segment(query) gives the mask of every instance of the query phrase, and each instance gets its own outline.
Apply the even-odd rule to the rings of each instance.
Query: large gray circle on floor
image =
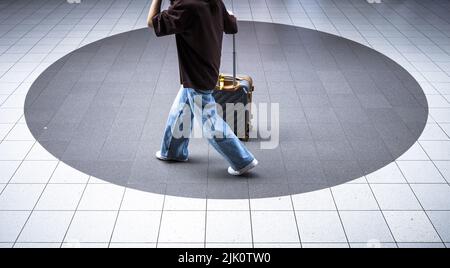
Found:
[[[427,101],[422,89],[409,73],[389,58],[372,49],[355,42],[326,33],[293,26],[256,22],[239,22],[239,32],[237,36],[238,71],[252,76],[255,82],[254,103],[275,102],[280,104],[280,144],[276,149],[264,150],[259,148],[259,139],[245,143],[261,163],[253,172],[243,177],[231,177],[226,173],[227,163],[202,139],[193,139],[190,143],[190,161],[186,163],[167,163],[156,160],[153,155],[159,148],[166,118],[173,100],[179,88],[178,66],[174,36],[157,38],[151,30],[144,28],[108,37],[78,49],[60,59],[43,72],[31,86],[25,101],[26,122],[37,141],[52,154],[65,163],[83,172],[112,183],[150,192],[186,197],[224,199],[272,197],[307,192],[345,183],[375,171],[392,162],[411,147],[423,131],[428,115]],[[231,36],[225,35],[223,44],[222,71],[231,72]]]

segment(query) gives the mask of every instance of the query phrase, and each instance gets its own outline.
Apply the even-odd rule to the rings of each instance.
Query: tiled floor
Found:
[[[33,82],[49,65],[76,48],[114,34],[144,27],[150,1],[138,0],[81,0],[81,4],[71,4],[58,0],[4,0],[0,5],[0,247],[34,247],[38,246],[59,247],[117,247],[127,246],[160,247],[189,246],[198,247],[266,247],[333,247],[447,247],[450,243],[450,126],[450,3],[444,0],[426,1],[390,1],[382,0],[382,4],[370,4],[361,0],[341,1],[319,0],[277,0],[225,1],[240,19],[291,24],[335,34],[364,44],[387,55],[411,73],[420,84],[427,96],[430,112],[425,131],[412,148],[393,163],[362,178],[334,187],[312,192],[277,198],[242,200],[209,200],[166,196],[124,188],[83,174],[58,161],[30,137],[23,116],[23,104],[27,91]]]
[[[29,131],[47,151],[68,165],[97,178],[123,186],[155,193],[200,198],[243,199],[293,195],[334,186],[360,178],[394,161],[416,142],[426,125],[428,114],[428,104],[423,90],[408,72],[384,55],[358,43],[330,34],[294,26],[259,22],[239,21],[236,42],[239,70],[253,77],[255,88],[252,99],[253,130],[246,145],[259,161],[258,169],[236,180],[226,173],[223,159],[203,140],[196,138],[195,131],[190,141],[189,162],[169,165],[156,159],[153,154],[160,146],[160,138],[165,126],[164,118],[171,108],[170,102],[176,97],[179,81],[171,78],[178,73],[174,36],[159,38],[145,28],[116,35],[85,46],[70,53],[53,64],[38,77],[29,90],[25,101],[24,114]],[[230,49],[232,39],[228,34],[223,41],[222,72],[231,71]],[[260,122],[267,120],[272,130],[278,129],[279,140],[271,133],[271,143],[278,143],[271,148],[261,148],[267,141]],[[279,106],[279,114],[269,115],[261,109],[268,104]],[[153,66],[163,66],[160,72]]]

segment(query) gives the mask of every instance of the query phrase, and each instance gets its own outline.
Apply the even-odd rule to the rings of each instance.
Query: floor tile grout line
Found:
[[[298,237],[298,241],[300,248],[302,245],[302,241],[300,231],[300,227],[298,223],[297,217],[294,205],[291,193],[289,196],[291,207],[292,205],[292,210],[295,223],[296,230]],[[270,12],[270,8],[268,7],[267,0],[265,0],[265,2],[272,20],[273,21],[272,13]],[[288,170],[287,169],[285,164],[283,160],[283,169],[286,170]],[[283,157],[283,152],[281,149],[281,154]],[[284,4],[283,2],[283,6],[285,9],[286,12],[286,9]],[[292,21],[290,17],[289,17],[290,20],[292,24]],[[300,101],[298,94],[296,94],[299,99]],[[286,60],[286,57],[283,58]],[[292,77],[292,74],[291,75]],[[270,99],[270,96],[269,97]]]
[[[129,0],[127,7],[123,10],[121,15],[117,20],[114,25],[115,26],[112,26],[110,32],[109,30],[108,36],[111,36],[111,32],[112,34],[114,29],[115,28],[126,10],[130,5],[132,2],[132,0]],[[100,152],[98,157],[100,157],[100,155],[104,148],[107,141],[110,136],[111,132],[111,129],[107,136],[99,151]],[[124,93],[121,99],[121,104],[122,104],[125,97],[126,93],[129,88],[127,88]],[[133,164],[135,160],[137,155],[137,151],[135,151],[133,157]],[[145,119],[146,121],[148,117],[148,113],[150,109],[151,105],[147,108],[147,118]],[[116,122],[117,116],[117,114],[113,121],[113,125]],[[143,134],[144,130],[144,127],[141,131],[140,138]],[[105,79],[101,82],[103,86],[106,79],[106,76]],[[122,46],[120,51],[121,51],[125,48],[123,47]],[[135,26],[137,25],[137,21],[136,19]],[[116,58],[115,58],[114,62],[118,59]],[[144,9],[141,12],[141,15]],[[114,4],[110,5],[113,6]],[[140,59],[142,56],[141,54]],[[138,63],[140,60],[139,58]],[[115,0],[114,3],[116,3]],[[121,107],[121,105],[118,106]],[[156,83],[155,86],[156,88]],[[153,100],[153,95],[152,98]]]
[[[421,48],[414,44],[413,44],[418,50],[430,60],[430,62],[434,62],[428,55],[428,53],[424,52]],[[434,44],[439,47],[440,47],[439,45],[435,43],[432,39],[425,35],[424,36]],[[422,32],[413,25],[412,24],[408,24],[419,32],[422,34],[423,34]],[[398,13],[395,9],[391,8],[396,14],[404,18],[401,14]],[[445,70],[443,70],[438,64],[438,68],[440,68],[442,72],[446,73]],[[401,34],[401,32],[396,26],[392,24],[392,26],[398,30]],[[432,81],[429,81],[427,77],[424,76],[425,80],[430,83]],[[411,41],[409,37],[404,35],[402,35],[406,38],[410,41]],[[423,73],[422,72],[418,70],[415,66],[413,66],[419,73]],[[412,65],[410,60],[405,57],[406,60]],[[384,17],[381,13],[379,14]],[[440,30],[436,28],[439,32]],[[404,53],[401,53],[399,50],[400,54],[402,54]],[[395,46],[394,46],[395,48],[397,47]]]
[[[19,13],[23,10],[24,6],[33,6],[33,5],[35,2],[31,0],[29,0],[27,3],[20,7],[16,9],[17,12],[8,15],[4,20],[0,21],[0,24],[3,25],[3,22],[9,18]],[[6,32],[4,34],[0,35],[0,37],[2,37],[10,32],[14,30],[15,27],[25,20],[25,18],[23,18],[20,22],[14,25],[14,27],[13,27]],[[8,50],[19,40],[16,40],[16,42],[8,47],[3,53],[0,53],[0,55],[4,55],[7,50]],[[39,6],[38,10],[47,4],[51,0],[45,0],[47,1],[41,4],[43,5]],[[34,14],[37,10],[36,10],[32,13]],[[27,34],[29,32],[28,30]]]
[[[30,51],[35,47],[37,43],[41,41],[55,26],[56,28],[56,24],[49,30],[48,30],[46,34],[42,37],[37,40],[35,44],[30,47],[25,53],[16,53],[22,56],[18,59],[17,59],[15,63],[2,74],[0,75],[0,79],[1,78],[15,65]],[[51,15],[52,11],[57,10],[59,7],[63,6],[63,2],[60,3],[60,4],[53,8],[51,12],[48,12],[47,14],[41,21],[45,19],[49,16]],[[37,27],[41,24],[37,24],[37,26],[32,27],[17,40],[18,41],[31,32]],[[42,6],[38,9],[33,12],[33,14],[35,13],[48,3],[52,1],[53,0],[46,0]],[[63,18],[70,12],[69,10]],[[1,54],[2,55],[3,55],[8,51],[4,51],[6,52]],[[14,44],[10,46],[10,48],[14,46]],[[34,70],[39,66],[37,66],[32,70]],[[20,84],[24,83],[22,81]],[[28,77],[32,72],[27,76]]]
[[[61,248],[63,244],[66,239],[68,233],[75,217],[77,213],[79,205],[80,205],[83,197],[89,184],[90,183],[88,183],[91,178],[91,176],[90,175],[88,179],[85,184],[84,182],[84,187],[79,199],[75,208],[73,211],[73,214],[68,224],[61,242],[61,246],[60,246]]]
[[[434,162],[425,151],[425,150],[420,143],[420,141],[416,141],[417,144],[419,144],[424,152],[425,152],[430,160],[431,161],[434,163],[432,164],[436,166],[434,167],[440,172],[442,177],[445,179],[445,178],[438,168],[437,167]],[[385,40],[399,53],[401,54],[404,58],[403,53],[400,52],[397,47],[392,44],[388,39]],[[380,14],[379,15],[386,19],[386,17],[379,13],[379,12],[375,7],[376,12]],[[389,20],[387,20],[391,26],[392,25],[395,28],[401,33]],[[404,179],[405,178],[407,183],[409,183],[409,182],[404,175]],[[406,61],[410,63],[410,62],[406,57],[405,59]],[[355,7],[355,9],[359,11],[361,10]],[[442,131],[443,130],[441,126],[438,124]],[[405,37],[409,40],[409,39],[406,35]],[[397,163],[398,168],[400,168],[398,165]],[[415,67],[414,68],[418,71]],[[332,0],[333,2],[335,1],[333,0]],[[377,31],[379,31],[378,28]],[[419,73],[421,73],[420,70]],[[342,13],[342,10],[341,11]],[[395,13],[395,10],[394,11]],[[345,13],[344,14],[345,16]],[[350,21],[351,23],[351,20]],[[359,30],[358,31],[359,33]],[[444,132],[445,134],[445,131]],[[402,173],[403,175],[403,172]]]
[[[56,27],[56,23],[45,35],[37,40],[35,44],[30,47],[27,52],[23,55],[10,67],[4,73],[0,75],[0,79],[10,70],[11,70],[18,61],[27,55],[27,53],[33,49],[36,45],[39,42],[54,28]],[[8,96],[4,101],[2,104],[8,100],[17,90],[19,88],[20,88],[26,79],[31,76],[33,72],[37,69],[42,61],[41,59],[41,62],[31,70],[27,76],[22,80]],[[1,139],[0,143],[3,143],[8,136],[18,123],[24,116],[23,112],[20,117],[13,125],[9,130],[5,136]],[[32,31],[35,28],[39,26],[35,26],[25,33],[21,38]],[[62,4],[62,3],[58,4],[55,8],[51,10],[53,11],[59,8]],[[50,16],[51,12],[49,12],[46,17],[44,17],[41,21]],[[52,1],[50,0],[45,0],[48,2],[44,2],[44,3],[40,8],[46,4],[46,3]],[[70,11],[66,13],[66,14],[60,21],[66,16],[70,13]],[[39,9],[35,11],[34,10],[33,14],[37,12]],[[1,109],[5,109],[6,108],[1,108],[1,105],[0,107]],[[19,109],[21,108],[17,108],[15,109]],[[12,47],[13,45],[9,46]]]
[[[37,143],[36,139],[31,147],[30,147],[25,156],[22,160],[18,160],[20,161],[20,163],[13,173],[8,181],[7,186],[12,179],[22,165],[26,158],[32,150],[36,143]],[[7,135],[4,137],[6,138],[12,130],[18,123],[24,115],[22,114],[20,118],[15,122],[13,127],[9,130]],[[4,187],[0,192],[1,195],[4,192],[7,187]],[[58,7],[62,5],[60,4],[53,8],[52,11],[58,8]],[[49,12],[45,18],[42,19],[44,19],[50,16],[51,12]],[[66,16],[71,12],[67,12],[60,21]],[[43,37],[42,37],[38,40],[42,40],[48,33],[47,31],[47,34]],[[4,139],[3,138],[0,142],[0,144],[3,143]],[[57,26],[55,24],[52,28],[52,29]],[[20,82],[19,86],[23,83],[23,82],[24,81]],[[29,49],[31,50],[36,44]],[[28,77],[32,74],[30,73],[27,77]],[[45,188],[47,186],[44,186],[44,190]],[[28,30],[27,34],[29,32]],[[22,55],[21,59],[23,57]],[[37,68],[36,66],[35,69]],[[31,217],[31,212],[30,215]],[[22,228],[24,227],[23,225]]]
[[[447,26],[449,26],[450,24],[449,22],[444,20],[441,16],[436,14],[434,11],[429,9],[429,8],[417,1],[413,1],[415,5],[424,7],[422,8],[425,9],[426,9],[435,16],[442,20],[446,22]],[[449,36],[442,32],[441,29],[440,29],[427,20],[425,19],[429,25],[433,27],[445,36],[449,37]],[[411,9],[407,6],[409,5],[405,5],[410,11]],[[416,12],[412,12],[414,13],[418,15]],[[430,39],[430,41],[431,41],[433,42],[434,41]]]
[[[425,210],[419,209],[339,209],[340,212],[378,212],[382,211],[391,212],[422,212]],[[118,209],[53,209],[35,209],[32,211],[53,212],[71,212],[75,211],[86,212],[111,212],[118,211]],[[295,209],[295,211],[300,212],[336,212],[338,209]],[[128,212],[161,212],[161,209],[122,209],[119,211]],[[254,212],[292,212],[292,209],[268,209],[264,210],[260,209],[255,209]],[[177,210],[163,210],[166,212],[205,212],[201,209],[196,210],[190,209],[181,209]],[[209,212],[221,212],[225,213],[230,212],[248,212],[248,210],[209,210]],[[15,211],[22,211],[24,212],[32,210],[27,209],[1,209],[0,211],[8,212]],[[436,212],[450,212],[450,209],[428,209],[425,211]]]
[[[381,208],[381,207],[371,185],[365,175],[365,180],[366,180],[368,184],[373,197],[375,200],[379,209],[380,209],[382,215],[388,229],[397,246],[398,246],[397,241],[388,222],[385,214]],[[356,30],[363,38],[367,43],[367,40],[355,26],[352,21],[348,17],[341,9],[339,6],[334,3],[334,0],[332,0],[332,2],[336,7]],[[408,183],[408,182],[402,171],[402,175],[406,182]],[[353,7],[360,12],[359,8],[354,7],[353,3],[352,2],[352,7]],[[396,162],[396,164],[397,168],[400,169],[400,168]],[[386,41],[390,43],[388,39]]]
[[[31,211],[26,220],[22,226],[20,231],[16,238],[16,239],[13,246],[16,244],[20,237],[27,224],[34,213],[34,210],[37,206],[47,187],[48,183],[48,180],[49,182],[52,175],[53,175],[59,163],[54,167],[54,168],[51,175],[49,177],[46,184],[40,192],[39,196],[35,202]]]
[[[433,165],[434,167],[447,184],[448,185],[450,186],[450,179],[447,179],[446,177],[441,170],[436,164],[434,160],[432,160],[430,156],[423,146],[419,140],[418,145],[430,160],[429,160]],[[450,162],[450,160],[436,160],[439,161]],[[410,184],[411,184],[408,180],[406,181]]]
[[[158,228],[158,232],[156,242],[156,247],[157,249],[160,242],[161,244],[160,239],[161,229],[163,221],[164,213],[166,211],[165,209],[167,193],[167,183],[164,184],[165,189],[164,193],[163,202],[161,210],[160,220]],[[154,96],[156,91],[156,86],[159,81],[161,71],[159,71],[158,74],[158,78],[155,85],[155,88],[152,93],[152,100]],[[162,0],[161,8],[166,4],[165,0]],[[167,46],[165,51],[165,55],[167,55],[167,53],[169,46]],[[141,132],[141,136],[143,135]],[[150,107],[151,109],[151,104]]]
[[[25,160],[26,158],[26,155],[21,161],[21,162],[12,176],[8,182],[9,183],[12,179],[14,175],[20,167]],[[24,116],[24,114],[22,114],[21,118],[19,118],[11,129],[5,137],[6,138],[12,130]],[[65,14],[60,20],[61,21],[62,20],[72,12],[76,8],[73,8]],[[28,155],[36,144],[38,143],[37,140],[34,140],[34,142],[32,146],[30,148],[27,154]],[[49,56],[52,52],[61,41],[61,39],[53,48],[48,54]],[[49,30],[46,35],[45,35],[38,40],[42,40],[45,36],[49,35],[47,34],[52,30]],[[1,194],[7,188],[5,187],[0,193]],[[51,29],[55,28],[57,24],[55,24]],[[88,12],[82,17],[84,18],[89,12]],[[96,2],[98,3],[94,6],[96,6],[101,2]],[[4,139],[2,139],[2,141],[0,143],[3,143]],[[68,34],[70,33],[66,33],[66,37]],[[27,77],[31,75],[31,73],[27,76]],[[57,6],[58,8],[61,4]],[[49,13],[47,16],[48,16],[51,14]],[[20,84],[21,84],[24,82],[22,81]],[[72,27],[72,28],[73,29],[75,26]],[[34,47],[36,44],[32,46]],[[92,26],[95,27],[95,26],[96,25]],[[36,66],[35,70],[37,68]],[[32,49],[31,47],[30,50]]]
[[[158,244],[160,243],[159,240],[160,238],[161,228],[163,221],[163,217],[165,209],[164,209],[166,198],[166,194],[164,194],[163,198],[163,202],[161,210],[160,221],[159,221],[157,237],[156,242],[156,248],[158,248]],[[167,190],[167,186],[165,186],[166,188]]]
[[[122,187],[124,188],[123,191],[120,203],[117,212],[117,216],[116,214],[113,226],[108,243],[108,247],[110,247],[116,228],[119,217],[121,213],[121,209],[124,199],[127,187]]]
[[[256,247],[255,246],[255,238],[253,222],[253,212],[251,204],[251,200],[250,189],[248,179],[247,180],[247,185],[248,197],[248,202],[250,221],[250,225],[252,248]],[[249,4],[249,8],[252,21],[254,20],[253,12],[252,7],[250,2],[248,2]],[[260,50],[259,45],[257,47],[258,51]],[[267,83],[267,79],[265,79],[266,85]],[[253,24],[253,29],[255,29],[255,27]],[[254,37],[257,39],[257,36]]]
[[[413,212],[413,211],[420,212],[425,210],[419,209],[339,209],[339,211],[344,212],[370,212],[379,211],[398,212],[402,212],[406,211]],[[295,209],[295,211],[304,212],[334,212],[338,209]],[[161,209],[122,209],[119,211],[134,212],[155,212],[162,211]],[[262,212],[292,212],[292,209],[255,209],[251,211]],[[203,212],[203,209],[172,209],[168,210],[163,211],[169,212]],[[76,211],[92,212],[113,211],[117,211],[117,209],[77,209]],[[248,212],[248,210],[242,209],[233,209],[223,210],[216,209],[208,211],[212,212]],[[75,211],[75,209],[33,209],[36,211]],[[440,212],[450,212],[450,209],[428,209],[425,211]],[[31,211],[28,209],[1,209],[0,211]],[[79,185],[85,185],[84,183]]]
[[[414,70],[422,76],[422,78],[430,84],[431,84],[431,81],[427,80],[429,79],[423,75],[422,72],[417,69],[411,62],[408,58],[404,56],[403,52],[400,51],[398,47],[393,44],[390,40],[385,38],[388,43],[399,53],[405,61],[409,63]],[[375,11],[386,20],[388,21],[390,25],[396,29],[403,37],[407,39],[411,42],[409,37],[402,34],[402,31],[388,20],[386,18],[378,9],[374,8]],[[420,50],[422,54],[426,56],[430,61],[434,63],[434,61],[425,53],[415,45],[413,44],[416,48]],[[422,34],[424,34],[419,30],[413,25],[409,24],[408,24]],[[391,8],[391,10],[392,10],[400,16],[402,16],[397,13],[396,10]],[[384,36],[381,32],[380,34]],[[428,38],[430,37],[424,36]],[[432,40],[431,41],[434,43]],[[431,108],[433,107],[428,107]]]
[[[368,186],[377,205],[385,223],[393,240],[397,247],[398,247],[398,244],[395,237],[390,225],[389,224],[387,220],[386,216],[384,212],[385,210],[382,209],[377,197],[376,196],[374,190],[373,192],[373,188],[369,182],[368,185]],[[406,177],[405,179],[403,174],[402,173],[403,180],[404,178],[406,182]],[[367,178],[366,179],[367,181]]]
[[[343,223],[340,211],[337,205],[337,203],[334,196],[333,192],[331,188],[329,188],[334,205],[336,209],[336,212],[338,216],[340,224],[341,227],[345,237],[347,245],[350,247],[350,244],[349,239],[347,233],[347,232]]]
[[[443,243],[443,240],[441,234],[439,233],[437,229],[434,225],[431,219],[423,206],[422,202],[421,202],[416,193],[409,183],[407,183],[408,186],[410,190],[413,194],[416,200],[419,204],[422,209],[423,214],[424,213],[432,227],[433,227],[433,229],[437,235],[440,241]],[[397,163],[396,164],[403,176],[405,176],[403,172],[400,168]]]
[[[11,6],[17,1],[12,0],[9,0],[8,4],[7,4],[1,9],[0,10],[1,12],[6,11],[9,9],[7,8]],[[11,16],[13,15],[11,14],[9,15],[7,15],[9,16],[0,21],[0,24],[3,24],[3,21],[7,19],[10,15]],[[29,1],[25,3],[27,3],[31,2],[31,0],[27,0]],[[20,10],[20,8],[17,8],[17,10]]]
[[[85,35],[83,39],[80,42],[78,46],[80,46],[86,39],[95,27],[104,17],[108,10],[109,10],[113,7],[117,0],[114,0],[109,4],[103,13],[96,21]],[[90,175],[89,178],[84,189],[83,193],[80,198],[79,203],[78,203],[74,214],[63,238],[61,246],[62,246],[72,224],[74,218],[78,211],[78,208],[82,201],[84,196],[84,194],[89,184],[91,177]],[[113,235],[116,222],[118,218],[119,214],[120,206],[118,211],[117,209],[117,213],[115,221],[108,245],[109,246],[111,240]],[[98,1],[92,8],[91,6],[91,10],[97,6],[102,2]],[[121,206],[126,189],[126,187],[124,187],[124,193],[123,191],[122,199],[120,205]],[[116,22],[109,32],[111,32],[113,28],[117,25],[118,19]],[[86,12],[82,19],[81,20],[85,18],[89,12]],[[131,2],[130,0],[129,5]]]
[[[347,243],[350,248],[350,243],[345,226],[342,219],[341,214],[336,202],[333,191],[333,187],[330,187],[329,189],[338,215],[342,230],[343,230]],[[342,36],[339,30],[338,29],[329,17],[327,13],[325,11],[320,4],[318,4],[329,21],[330,23],[338,33]],[[347,20],[354,26],[345,14],[343,14],[341,10],[337,7],[336,7]],[[345,141],[347,141],[351,145],[350,141],[349,141],[347,135]],[[364,177],[365,181],[369,184],[365,176]],[[339,121],[339,126],[343,127],[341,123]],[[329,97],[329,96],[328,92],[324,93]],[[348,84],[347,78],[344,77],[347,82]],[[317,149],[316,145],[315,143],[316,151]],[[334,57],[333,55],[333,59],[336,60]],[[388,227],[391,232],[389,225]],[[335,3],[332,0],[333,4]],[[360,164],[357,165],[360,166]],[[353,152],[353,147],[352,150]],[[377,204],[378,206],[378,201]]]
[[[87,181],[86,180],[85,186],[78,202],[74,212],[64,235],[62,239],[61,246],[62,247],[75,217],[77,213],[79,205],[80,205],[83,198],[84,194],[91,179],[90,175]],[[110,4],[106,10],[101,17],[97,19],[90,29],[82,39],[80,42],[80,44],[83,42],[92,30],[97,24],[104,16],[105,15],[107,10],[115,3],[115,0],[110,3]],[[85,13],[79,20],[79,22],[83,20],[89,13],[92,9],[98,6],[103,2],[99,1],[92,5],[90,10],[86,12]],[[72,31],[73,30],[78,24],[77,24],[72,27]],[[50,55],[53,50],[48,54]]]
[[[111,243],[115,243],[116,242],[112,242],[113,237],[117,223],[120,213],[128,210],[121,210],[122,206],[125,196],[128,187],[124,187],[124,190],[119,208],[117,212],[117,214],[113,229],[111,233],[110,239],[108,243],[108,247],[112,246],[111,245]],[[127,8],[125,8],[120,17],[122,17],[126,10],[130,5],[132,2],[133,1],[129,1]],[[117,25],[120,19],[118,19],[116,23],[112,28],[111,33]],[[145,8],[144,6],[141,11],[141,15],[144,12]],[[137,21],[138,21],[137,19],[133,27],[134,27],[137,25]],[[159,228],[161,223],[162,217],[160,219],[160,223],[158,227]],[[156,247],[158,239],[155,242],[155,247]],[[162,215],[162,211],[163,207],[161,210],[161,217]],[[159,229],[158,230],[158,237],[159,235]],[[164,199],[165,201],[165,196]]]

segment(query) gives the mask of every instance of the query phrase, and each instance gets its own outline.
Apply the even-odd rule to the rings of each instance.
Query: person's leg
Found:
[[[192,125],[193,115],[189,106],[188,95],[188,90],[182,86],[181,87],[172,105],[167,121],[161,146],[161,150],[155,155],[162,160],[167,160],[186,161],[188,158],[188,149],[189,137]]]
[[[253,166],[257,164],[257,162],[254,157],[237,137],[228,125],[217,112],[216,105],[214,98],[212,95],[212,90],[202,91],[188,88],[188,97],[191,109],[197,120],[201,120],[204,135],[212,146],[228,161],[232,169],[236,171],[242,170],[253,164]]]

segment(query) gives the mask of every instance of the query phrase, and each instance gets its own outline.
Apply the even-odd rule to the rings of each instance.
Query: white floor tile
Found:
[[[205,235],[205,211],[164,211],[163,213],[159,237],[158,246],[158,247],[162,246],[159,243],[171,243],[175,242],[194,243],[204,243]]]
[[[32,141],[4,141],[0,143],[0,160],[23,160],[33,145],[35,143]]]
[[[254,248],[301,248],[301,244],[299,242],[297,243],[256,243],[254,244]]]
[[[296,215],[300,233],[300,237],[303,245],[303,243],[315,242],[320,243],[326,243],[347,242],[347,241],[338,213],[333,211],[297,211]]]
[[[164,210],[199,210],[204,211],[206,208],[206,199],[198,198],[189,198],[185,197],[171,196],[167,195],[165,198],[164,205]]]
[[[439,234],[442,240],[447,243],[450,243],[450,228],[449,230],[450,222],[450,211],[428,211],[426,212],[430,219],[433,225]]]
[[[251,202],[247,199],[229,199],[231,200],[223,199],[208,199],[207,202],[207,206],[208,210],[227,210],[225,211],[231,210],[235,210],[233,211],[240,210],[250,210],[249,202]]]
[[[410,183],[440,183],[445,182],[444,178],[441,175],[435,166],[431,161],[397,161],[397,165],[398,164],[406,179]]]
[[[0,226],[3,226],[0,229],[0,242],[3,243],[11,242],[15,242],[18,236],[29,216],[31,212],[29,211],[0,211]]]
[[[347,243],[302,243],[302,247],[305,248],[349,248],[349,244]]]
[[[109,243],[103,243],[81,242],[83,243],[77,242],[71,242],[67,243],[63,243],[61,247],[64,248],[108,248]]]
[[[71,210],[75,211],[80,200],[85,186],[84,184],[48,184],[43,193],[36,206],[35,210]]]
[[[367,181],[370,183],[406,183],[406,181],[398,167],[394,161],[386,166],[370,174],[366,175]]]
[[[292,202],[290,196],[280,196],[282,197],[261,198],[254,199],[250,199],[250,206],[252,210],[287,210],[291,211],[293,210],[292,206]]]
[[[381,243],[374,241],[367,243],[350,243],[350,247],[353,248],[397,248],[397,244],[395,243]]]
[[[164,195],[146,192],[129,188],[127,188],[121,206],[121,210],[163,210]]]
[[[39,160],[46,161],[44,160],[51,161],[58,161],[58,159],[45,149],[40,143],[36,142],[33,146],[28,154],[25,159],[26,160]]]
[[[13,248],[14,244],[15,243],[4,243],[0,242],[0,248]]]
[[[442,123],[438,125],[440,125],[440,126],[449,138],[450,136],[450,123]]]
[[[16,124],[11,130],[5,138],[4,140],[13,141],[34,141],[35,139],[31,133],[27,125],[25,124]]]
[[[56,161],[24,161],[19,167],[14,175],[11,180],[12,183],[47,183],[49,180],[52,174],[55,169],[58,162]]]
[[[368,244],[375,243],[394,242],[393,238],[389,230],[388,226],[383,217],[382,213],[379,211],[341,211],[340,214],[349,242],[364,243]]]
[[[10,131],[14,126],[14,124],[0,124],[0,140],[3,140]]]
[[[445,248],[445,245],[442,243],[398,243],[398,247],[401,248]]]
[[[420,141],[424,141],[429,140],[434,141],[445,140],[449,140],[449,138],[447,135],[441,128],[438,124],[426,124],[426,126],[423,132],[419,138]],[[439,94],[438,97],[440,97]],[[448,102],[447,105],[449,105]]]
[[[103,180],[93,176],[90,176],[89,179],[88,183],[91,184],[110,184],[110,182]]]
[[[367,184],[345,184],[337,186],[331,188],[337,208],[340,210],[377,210],[379,209],[374,197],[370,188]]]
[[[23,115],[23,108],[0,108],[0,123],[16,123]]]
[[[412,184],[411,186],[419,201],[425,210],[450,210],[450,186],[447,184]]]
[[[82,197],[81,201],[79,205],[78,210],[118,210],[122,199],[125,188],[121,186],[117,186],[112,184],[88,184]]]
[[[384,214],[390,228],[394,236],[394,239],[398,242],[441,242],[437,234],[432,225],[423,211],[385,211]]]
[[[157,244],[157,248],[205,248],[205,244],[202,242],[203,243],[196,242],[198,243],[187,243],[179,242],[181,243],[169,242],[161,242]]]
[[[19,242],[15,244],[14,243],[14,248],[59,248],[61,244],[62,243],[33,243],[23,242]]]
[[[68,227],[74,213],[73,211],[34,211],[31,215],[24,228],[17,241],[20,242],[62,242],[63,239]]]
[[[440,95],[428,95],[427,98],[428,104],[430,108],[449,108],[450,106],[450,105],[444,97]],[[429,133],[425,133],[426,136]]]
[[[447,182],[450,183],[450,161],[434,161],[435,164],[440,172],[444,177]]]
[[[252,243],[206,243],[206,248],[253,248],[253,247]]]
[[[450,160],[450,141],[422,141],[420,142],[426,152],[429,156],[431,160]]]
[[[376,199],[379,205],[382,210],[420,210],[422,209],[414,194],[410,188],[408,184],[373,184],[371,186],[374,193]]]
[[[293,204],[295,210],[337,210],[334,202],[333,197],[329,188],[324,189],[311,192],[293,195],[292,196]]]
[[[156,248],[156,243],[110,243],[109,248]]]
[[[86,174],[73,168],[62,162],[59,162],[59,163],[52,176],[50,180],[50,183],[87,183],[89,179],[89,175]]]
[[[85,242],[106,243],[110,241],[111,236],[118,211],[77,211],[70,226],[64,241],[66,243],[76,244]]]
[[[0,183],[8,183],[20,164],[22,162],[20,161],[0,161]]]
[[[449,118],[450,113],[450,109],[448,108],[429,108],[429,112],[432,118],[438,123],[450,123],[450,116]]]
[[[420,145],[416,142],[416,143],[412,145],[408,151],[407,151],[398,158],[398,160],[429,160],[429,158],[425,152]]]
[[[36,203],[43,190],[45,185],[41,184],[8,184],[5,188],[0,196],[0,210],[32,210]]]
[[[113,236],[111,242],[152,242],[156,243],[161,219],[161,211],[120,211],[114,230]]]
[[[295,242],[299,242],[299,238],[295,219],[293,211],[252,211],[251,216],[253,232],[253,238],[255,243],[278,243]]]
[[[207,211],[206,238],[206,242],[209,243],[213,242],[216,243],[229,243],[240,242],[238,243],[252,242],[251,224],[249,211]]]

